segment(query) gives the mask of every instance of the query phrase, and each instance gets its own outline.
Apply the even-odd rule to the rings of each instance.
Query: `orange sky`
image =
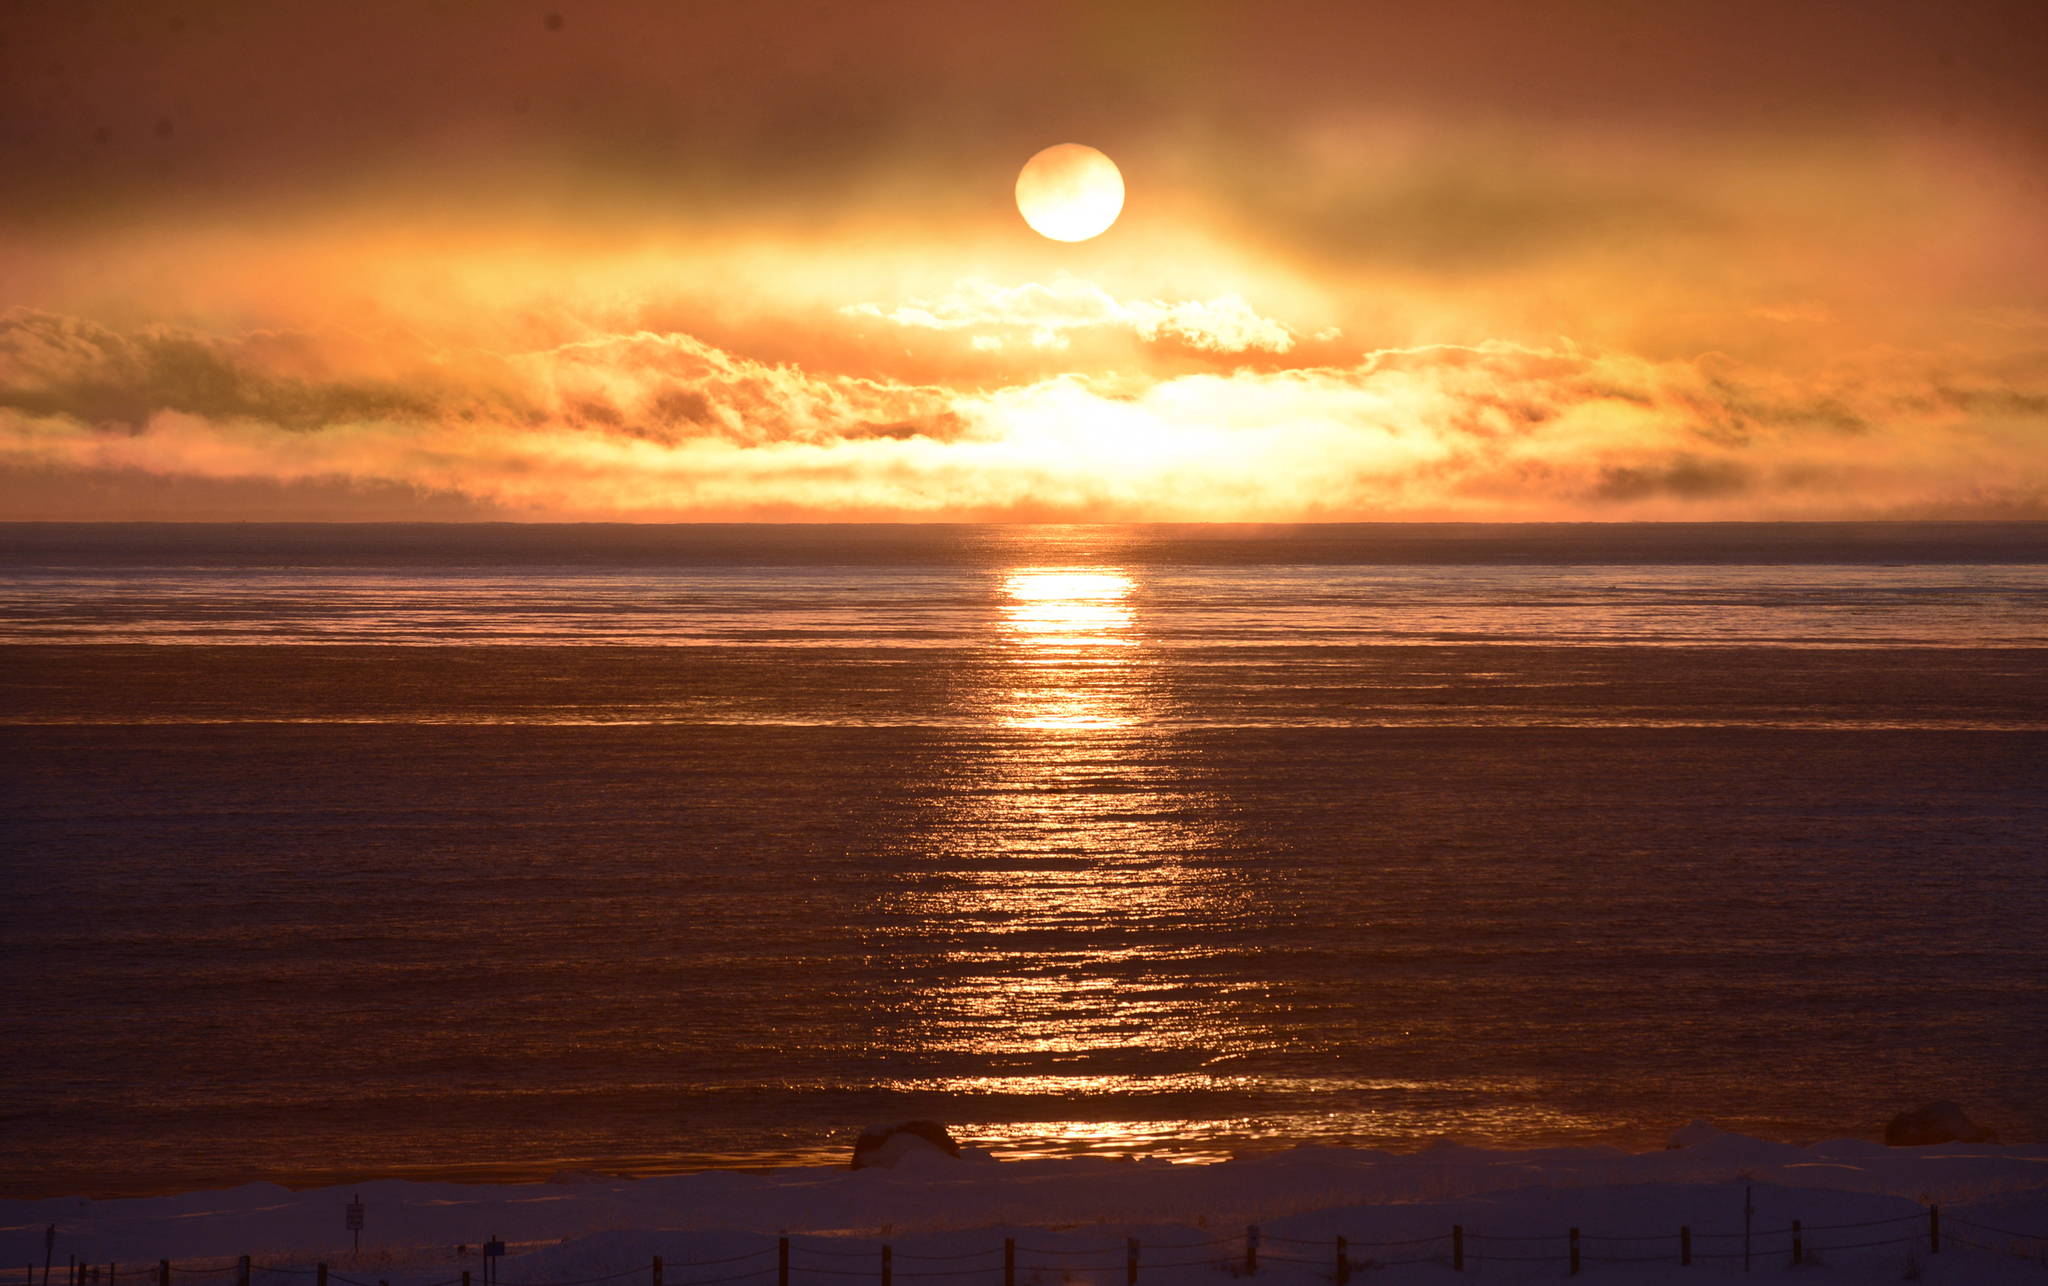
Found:
[[[493,518],[1556,519],[2048,516],[2048,16],[2036,6],[1546,6],[1236,5],[1228,3],[1067,5],[356,5],[325,10],[234,4],[49,6],[9,18],[0,39],[0,518]],[[1045,145],[1097,145],[1122,166],[1129,196],[1118,224],[1093,241],[1063,245],[1030,232],[1010,199],[1017,167]]]

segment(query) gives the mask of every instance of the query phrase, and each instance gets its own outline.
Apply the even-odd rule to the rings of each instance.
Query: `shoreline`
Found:
[[[82,1189],[55,1187],[23,1193],[18,1172],[0,1180],[15,1191],[0,1190],[0,1204],[82,1200],[97,1203],[162,1200],[202,1192],[231,1192],[257,1184],[296,1195],[387,1182],[493,1189],[550,1185],[569,1175],[577,1182],[632,1183],[713,1175],[768,1176],[849,1170],[855,1130],[820,1145],[692,1155],[654,1154],[605,1158],[511,1159],[453,1164],[366,1166],[358,1170],[296,1171],[260,1168],[157,1182],[138,1180]],[[1465,1131],[1377,1140],[1290,1134],[1196,1138],[1131,1135],[1110,1139],[1022,1137],[979,1131],[973,1123],[950,1127],[964,1146],[1005,1165],[1052,1162],[1144,1162],[1182,1167],[1214,1167],[1308,1151],[1369,1155],[1380,1160],[1442,1155],[1446,1150],[1511,1155],[1597,1154],[1643,1158],[1678,1150],[1678,1144],[1655,1145],[1656,1131],[1632,1129],[1502,1139]],[[1721,1132],[1769,1146],[1804,1150],[1884,1146],[1879,1130],[1860,1135],[1750,1133],[1739,1124]],[[2023,1150],[2048,1156],[2048,1139],[1985,1143],[1997,1155],[2016,1155]],[[1890,1153],[1911,1154],[1922,1149],[1890,1148]],[[1939,1147],[1981,1146],[1957,1143]]]
[[[665,1258],[664,1286],[711,1286],[699,1265],[723,1255],[762,1256],[784,1236],[798,1243],[799,1278],[835,1272],[831,1255],[869,1256],[890,1245],[909,1277],[917,1259],[990,1253],[1008,1235],[1047,1262],[1078,1256],[1056,1280],[1115,1286],[1127,1265],[1093,1261],[1131,1237],[1157,1248],[1210,1245],[1190,1259],[1155,1249],[1141,1282],[1213,1281],[1217,1272],[1237,1273],[1248,1226],[1271,1238],[1262,1274],[1309,1282],[1331,1280],[1321,1247],[1342,1235],[1375,1272],[1439,1272],[1448,1267],[1449,1241],[1410,1264],[1367,1252],[1411,1236],[1442,1240],[1458,1227],[1474,1261],[1496,1275],[1556,1275],[1550,1248],[1525,1263],[1506,1253],[1516,1239],[1544,1240],[1582,1229],[1587,1255],[1616,1281],[1647,1280],[1614,1256],[1632,1239],[1657,1243],[1642,1272],[1679,1267],[1660,1239],[1697,1236],[1703,1265],[1716,1238],[1741,1227],[1739,1192],[1758,1213],[1751,1251],[1783,1259],[1793,1218],[1818,1263],[1897,1280],[1896,1246],[1848,1240],[1867,1220],[1908,1249],[1937,1205],[1950,1221],[1952,1246],[1973,1251],[1971,1275],[1928,1280],[2001,1281],[2007,1259],[2038,1275],[2042,1267],[1972,1228],[2005,1229],[2048,1240],[2048,1144],[1948,1144],[1899,1149],[1863,1140],[1825,1140],[1806,1148],[1720,1131],[1683,1146],[1636,1154],[1607,1146],[1501,1150],[1442,1143],[1411,1152],[1301,1146],[1204,1166],[1088,1157],[1011,1161],[912,1152],[892,1168],[788,1167],[763,1174],[718,1170],[630,1180],[572,1172],[542,1183],[483,1185],[385,1179],[292,1192],[272,1183],[98,1202],[79,1197],[0,1201],[0,1263],[42,1265],[45,1228],[57,1228],[52,1254],[60,1279],[65,1256],[116,1267],[117,1283],[169,1260],[193,1281],[239,1281],[239,1256],[251,1256],[259,1286],[328,1265],[343,1284],[429,1286],[483,1269],[476,1247],[492,1236],[507,1243],[506,1280],[517,1286],[565,1286],[611,1273],[633,1286],[638,1265]],[[343,1206],[358,1197],[367,1211],[361,1255],[350,1252]],[[969,1286],[987,1276],[985,1263],[961,1278]]]

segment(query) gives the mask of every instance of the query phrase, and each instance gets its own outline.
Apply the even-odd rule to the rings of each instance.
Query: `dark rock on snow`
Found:
[[[1996,1133],[1971,1121],[1956,1102],[1939,1100],[1895,1116],[1885,1127],[1885,1144],[1896,1147],[1909,1147],[1954,1142],[1997,1142]]]
[[[917,1148],[927,1144],[954,1158],[961,1157],[960,1147],[943,1124],[926,1120],[871,1126],[863,1130],[856,1142],[851,1167],[857,1170],[874,1164],[888,1169],[904,1154],[905,1146]],[[898,1136],[909,1136],[892,1145],[890,1141]]]
[[[1667,1150],[1671,1150],[1703,1143],[1720,1136],[1725,1132],[1701,1118],[1696,1118],[1687,1125],[1673,1132],[1669,1137],[1665,1146]]]

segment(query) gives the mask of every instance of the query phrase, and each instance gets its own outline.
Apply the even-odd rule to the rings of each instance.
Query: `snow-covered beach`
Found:
[[[0,1202],[0,1259],[41,1282],[47,1229],[54,1226],[52,1282],[73,1258],[113,1275],[100,1286],[145,1286],[169,1259],[174,1286],[229,1286],[239,1280],[239,1256],[251,1257],[251,1286],[313,1286],[323,1262],[334,1286],[415,1286],[483,1279],[482,1243],[495,1236],[507,1246],[498,1268],[506,1286],[652,1282],[657,1255],[664,1286],[777,1284],[786,1236],[792,1286],[880,1286],[886,1245],[892,1274],[910,1286],[1000,1286],[1006,1240],[1013,1243],[1016,1283],[1127,1283],[1133,1239],[1141,1286],[1196,1286],[1246,1274],[1247,1228],[1258,1226],[1256,1275],[1290,1286],[1339,1280],[1338,1238],[1343,1237],[1350,1281],[1448,1281],[1461,1238],[1465,1272],[1500,1281],[1570,1276],[1570,1230],[1579,1230],[1580,1278],[1613,1283],[1675,1282],[1745,1270],[1772,1273],[1793,1269],[1792,1221],[1800,1221],[1800,1271],[1841,1282],[2040,1283],[2048,1280],[2048,1145],[1951,1144],[1899,1149],[1866,1140],[1831,1140],[1804,1147],[1701,1129],[1686,1146],[1636,1154],[1606,1147],[1504,1151],[1442,1143],[1410,1154],[1304,1146],[1207,1166],[1093,1157],[1008,1161],[915,1150],[889,1169],[792,1168],[763,1173],[716,1171],[632,1180],[569,1172],[547,1183],[495,1186],[389,1180],[295,1192],[273,1184],[105,1202],[76,1197]],[[361,1253],[352,1252],[344,1207],[359,1195],[365,1212]],[[1681,1265],[1681,1229],[1690,1230],[1692,1265]],[[1929,1242],[1938,1205],[1941,1250]]]

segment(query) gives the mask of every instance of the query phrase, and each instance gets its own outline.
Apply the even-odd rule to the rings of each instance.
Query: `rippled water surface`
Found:
[[[442,569],[435,573],[368,568],[158,569],[142,577],[121,569],[15,569],[0,578],[0,639],[19,642],[128,643],[952,648],[998,645],[1110,645],[1167,649],[1446,643],[2034,646],[2048,633],[2041,569],[2031,566],[1153,567],[1111,564],[1044,566],[1013,566]]]
[[[1093,1149],[1209,1156],[1268,1141],[1605,1140],[1645,1146],[1694,1114],[1789,1137],[1871,1132],[1891,1113],[1939,1092],[2017,1138],[2048,1133],[2048,973],[2037,933],[2048,891],[2048,526],[1737,528],[0,528],[0,766],[5,768],[5,1185],[12,1191],[134,1191],[267,1176],[293,1182],[390,1173],[525,1177],[569,1166],[630,1171],[838,1156],[865,1122],[931,1114],[1004,1153]]]

